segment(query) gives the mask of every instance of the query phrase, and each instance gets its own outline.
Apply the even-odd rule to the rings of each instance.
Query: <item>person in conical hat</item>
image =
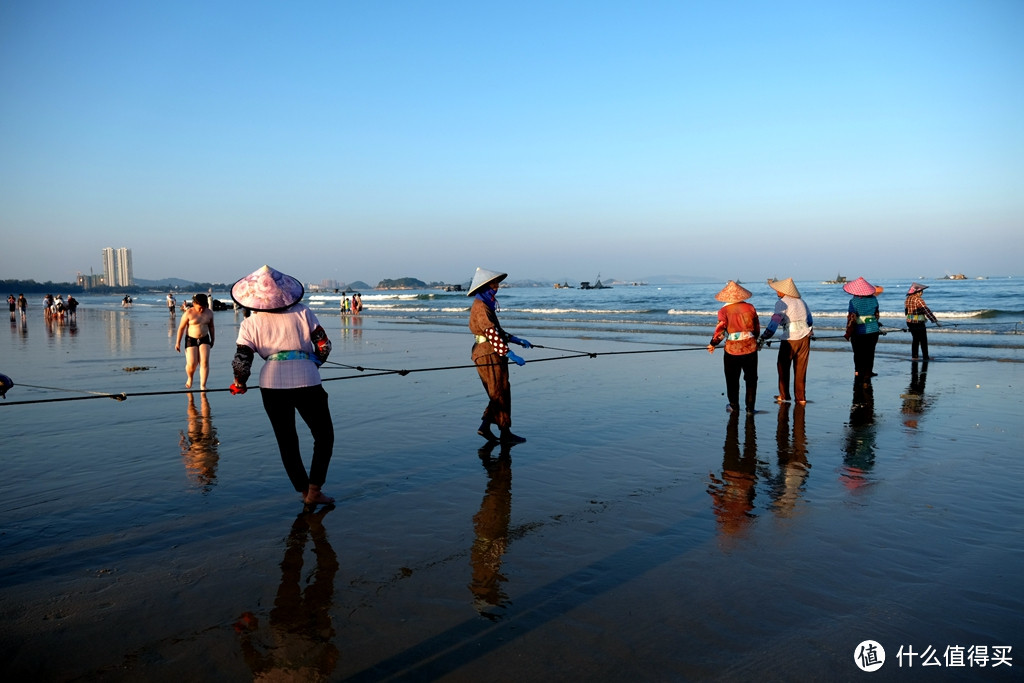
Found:
[[[286,473],[295,490],[300,493],[307,509],[323,504],[332,504],[335,500],[322,492],[333,451],[334,432],[327,394],[322,386],[319,367],[330,355],[331,343],[314,313],[300,301],[305,290],[298,280],[266,265],[235,283],[231,290],[232,299],[241,306],[259,313],[244,318],[240,325],[232,367],[234,378],[231,394],[245,394],[254,358],[257,354],[265,361],[260,371],[259,382],[263,405],[275,434]],[[300,451],[295,418],[296,411],[307,425],[313,438],[312,460],[307,474]]]
[[[928,348],[926,325],[926,319],[939,326],[938,320],[923,299],[922,292],[929,286],[914,282],[908,290],[905,302],[905,312],[907,327],[912,336],[912,360],[917,360],[919,348],[925,361],[930,359]]]
[[[518,344],[528,349],[532,346],[529,341],[522,339],[503,330],[497,318],[498,305],[496,297],[500,282],[506,278],[507,274],[477,267],[467,295],[475,298],[470,309],[469,326],[475,340],[471,355],[489,399],[488,404],[484,411],[478,433],[489,441],[501,441],[505,443],[522,443],[525,439],[511,432],[511,395],[508,365],[509,359],[521,366],[527,362],[509,349],[508,343]],[[491,424],[497,424],[501,435],[495,436],[491,429]]]
[[[806,395],[805,388],[813,321],[811,313],[802,298],[792,278],[781,280],[771,280],[767,283],[778,295],[772,317],[761,336],[758,344],[762,344],[779,330],[779,346],[777,364],[779,383],[779,393],[774,399],[779,403],[787,403],[795,399],[798,404],[806,404]],[[792,368],[794,379],[794,394],[790,394],[790,372]]]
[[[724,370],[726,381],[728,402],[727,409],[730,413],[739,410],[739,386],[741,373],[745,384],[745,405],[747,414],[752,415],[755,411],[757,380],[757,360],[759,321],[756,309],[745,301],[753,294],[732,280],[714,298],[727,304],[718,311],[718,323],[707,348],[709,353],[713,353],[716,346],[725,339]]]
[[[876,296],[878,289],[861,276],[855,280],[847,283],[843,287],[844,291],[853,295],[849,304],[846,330],[844,337],[851,342],[854,358],[856,382],[869,383],[874,374],[873,367],[875,352],[880,333],[879,308]]]

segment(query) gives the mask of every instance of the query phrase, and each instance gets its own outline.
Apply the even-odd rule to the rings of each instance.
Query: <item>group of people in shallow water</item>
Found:
[[[777,363],[779,392],[774,398],[777,403],[806,403],[806,375],[813,332],[813,317],[792,279],[768,281],[778,297],[771,319],[762,334],[759,329],[759,319],[754,306],[746,302],[753,293],[731,280],[714,298],[726,304],[718,311],[718,323],[708,347],[709,354],[724,340],[726,345],[724,362],[729,412],[739,411],[739,382],[742,373],[745,386],[745,408],[748,414],[755,411],[757,384],[757,352],[778,331],[779,346]],[[875,350],[880,333],[878,296],[884,289],[872,285],[862,277],[843,285],[844,290],[851,295],[844,337],[852,344],[855,380],[863,386],[868,384],[874,375]],[[938,326],[937,319],[925,303],[921,294],[928,286],[915,282],[908,289],[905,301],[906,325],[912,336],[912,359],[917,360],[921,351],[924,360],[929,360],[925,322],[929,320]],[[792,395],[790,391],[791,370],[794,378]]]
[[[344,296],[340,303],[340,311],[341,315],[360,314],[363,308],[361,294],[357,292],[353,293],[352,297]]]
[[[44,318],[49,319],[54,318],[61,319],[68,317],[75,318],[79,301],[69,294],[66,300],[60,293],[55,297],[51,294],[46,294],[43,300],[44,308]],[[23,293],[16,300],[12,293],[8,298],[11,320],[15,320],[15,313],[16,309],[20,310],[22,318],[26,317],[27,301]]]

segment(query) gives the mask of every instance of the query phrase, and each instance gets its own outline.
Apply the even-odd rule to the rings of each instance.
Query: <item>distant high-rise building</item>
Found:
[[[134,284],[131,250],[125,247],[121,247],[116,250],[111,247],[107,247],[102,250],[102,257],[105,283],[112,287],[126,287]]]
[[[103,277],[106,286],[114,286],[115,283],[114,276],[116,272],[116,255],[114,249],[110,247],[102,248]]]
[[[124,247],[118,249],[118,272],[119,286],[131,286],[134,284],[131,249]]]

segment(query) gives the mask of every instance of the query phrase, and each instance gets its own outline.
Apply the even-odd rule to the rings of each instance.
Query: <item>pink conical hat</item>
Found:
[[[751,292],[735,282],[730,280],[724,288],[714,296],[716,300],[727,303],[737,303],[746,300],[752,296]]]
[[[917,292],[922,291],[928,287],[928,285],[924,285],[917,282],[914,282],[909,288],[907,293],[910,294]]]
[[[304,294],[303,285],[293,277],[265,265],[264,266],[238,281],[231,288],[231,298],[241,306],[250,310],[268,312],[282,310],[291,306],[301,300]]]
[[[872,285],[863,277],[860,277],[855,280],[847,283],[843,286],[843,290],[850,294],[857,296],[873,296],[876,292],[876,288]]]

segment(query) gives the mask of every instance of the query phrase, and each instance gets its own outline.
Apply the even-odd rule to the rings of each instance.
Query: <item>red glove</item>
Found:
[[[243,394],[247,392],[247,388],[243,385],[239,385],[233,382],[229,389],[231,394],[234,395]]]

